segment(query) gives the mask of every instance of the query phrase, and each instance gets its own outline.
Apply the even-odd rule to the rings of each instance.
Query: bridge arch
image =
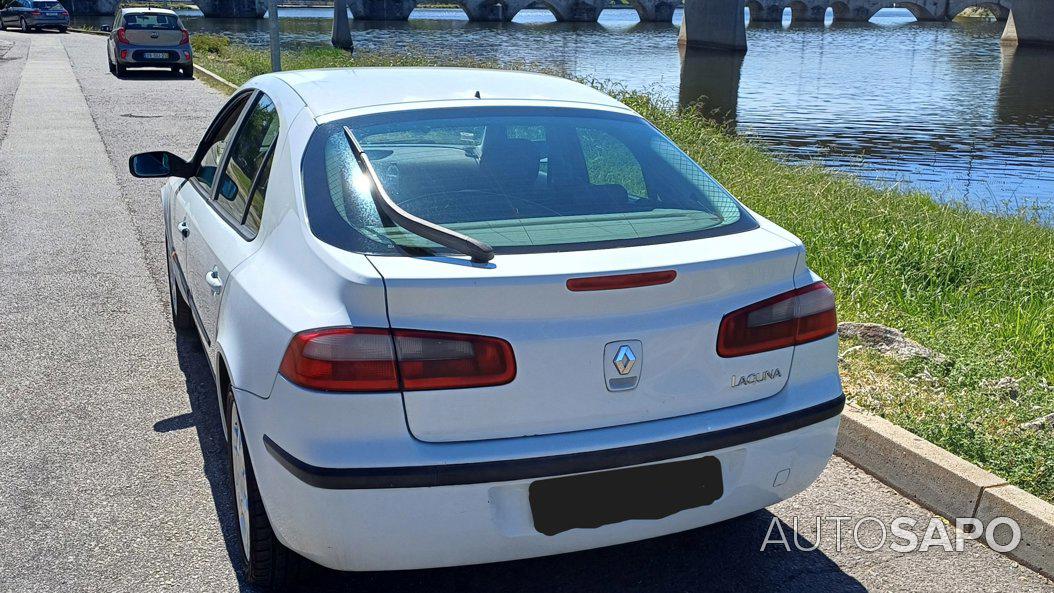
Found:
[[[862,5],[851,0],[835,0],[831,5],[834,21],[841,21],[864,22],[869,21],[877,11],[866,4]]]
[[[824,22],[826,14],[827,6],[827,2],[821,2],[801,0],[792,0],[789,4],[791,11],[791,19],[793,23],[806,22]]]
[[[772,22],[782,22],[785,6],[782,1],[762,3],[760,0],[748,0],[746,4],[749,12],[751,23]]]
[[[677,0],[633,0],[632,5],[638,14],[639,18],[641,22],[663,22],[672,23],[674,11],[681,5]]]
[[[1005,0],[950,0],[947,13],[949,18],[954,18],[967,9],[975,7],[984,8],[988,10],[999,20],[1007,20],[1010,13],[1010,3]]]
[[[554,16],[558,22],[596,22],[601,12],[608,5],[608,0],[537,0],[537,3],[544,5]]]

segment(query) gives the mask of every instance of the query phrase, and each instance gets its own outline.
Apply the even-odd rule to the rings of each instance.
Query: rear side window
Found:
[[[45,1],[38,1],[33,1],[33,7],[38,9],[45,10],[62,10],[63,6],[59,2]]]
[[[126,15],[124,25],[126,29],[133,30],[173,30],[182,28],[176,15],[139,13]]]
[[[250,194],[256,206],[250,230],[254,233],[259,227],[259,220],[262,213],[264,187],[260,187],[260,182],[278,132],[278,120],[274,104],[269,97],[261,93],[246,117],[230,149],[230,154],[217,193],[217,204],[235,224],[244,224],[247,219],[247,209],[250,205]]]
[[[363,116],[320,126],[309,141],[302,163],[309,225],[319,239],[346,250],[374,254],[451,253],[445,248],[393,225],[377,211],[368,175],[361,170],[349,146],[343,127],[348,126],[365,150],[389,196],[407,212],[491,244],[497,253],[528,253],[605,248],[671,242],[733,233],[754,228],[758,225],[730,194],[658,131],[639,116],[594,110],[524,107],[474,107],[404,111]]]

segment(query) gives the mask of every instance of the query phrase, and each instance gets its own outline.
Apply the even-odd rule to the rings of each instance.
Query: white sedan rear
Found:
[[[283,583],[297,554],[339,570],[392,570],[494,562],[605,546],[686,530],[751,512],[794,495],[815,481],[832,453],[844,400],[838,374],[834,295],[807,266],[801,241],[745,207],[641,116],[599,91],[564,79],[524,73],[450,69],[352,69],[275,73],[250,80],[223,108],[189,163],[170,153],[146,153],[130,159],[133,175],[170,178],[162,190],[174,322],[199,333],[214,371],[230,447],[235,499],[249,578],[265,586]]]

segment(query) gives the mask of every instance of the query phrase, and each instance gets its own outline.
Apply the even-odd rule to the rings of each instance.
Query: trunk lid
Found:
[[[518,372],[511,383],[495,387],[404,392],[408,426],[416,439],[444,442],[524,436],[590,429],[672,417],[740,404],[773,395],[783,388],[790,369],[793,348],[734,358],[720,358],[715,351],[720,320],[728,312],[791,289],[800,247],[761,228],[751,231],[701,240],[628,248],[545,254],[499,255],[486,270],[452,258],[369,257],[385,280],[391,327],[487,335],[511,342]],[[569,278],[674,270],[677,278],[666,284],[623,289],[574,292],[567,288]],[[756,373],[764,379],[736,385],[734,378]]]
[[[130,44],[140,46],[159,46],[170,47],[179,45],[182,38],[182,31],[178,29],[125,29],[125,35]]]

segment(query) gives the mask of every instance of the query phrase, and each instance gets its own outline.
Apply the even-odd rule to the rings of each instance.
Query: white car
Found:
[[[832,453],[844,400],[838,373],[834,295],[807,266],[801,241],[743,206],[653,126],[620,102],[582,84],[535,74],[463,69],[347,69],[274,73],[250,80],[221,110],[189,163],[165,151],[135,155],[129,169],[138,177],[170,177],[162,190],[173,316],[177,328],[197,328],[214,372],[227,433],[240,531],[250,580],[268,586],[282,582],[297,555],[338,570],[395,570],[495,562],[606,546],[687,530],[755,511],[800,492],[820,474]]]

